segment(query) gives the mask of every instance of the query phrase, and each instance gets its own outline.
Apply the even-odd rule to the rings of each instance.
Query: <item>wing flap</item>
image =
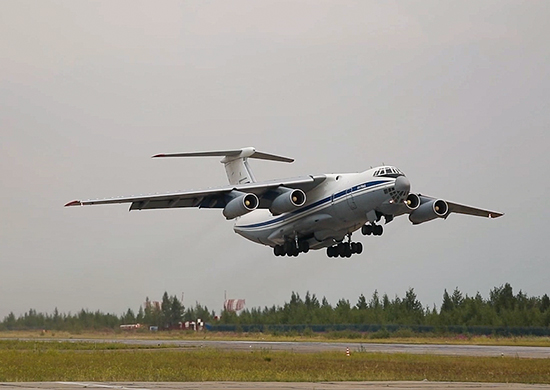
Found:
[[[184,208],[187,207],[198,207],[201,202],[204,199],[200,197],[185,198],[177,197],[166,199],[157,199],[143,200],[133,201],[130,207],[130,210],[158,209]]]

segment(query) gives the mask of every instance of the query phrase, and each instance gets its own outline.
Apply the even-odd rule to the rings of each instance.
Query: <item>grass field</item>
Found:
[[[157,347],[145,349],[141,346],[131,346],[113,343],[85,343],[1,340],[0,345],[0,382],[25,381],[274,381],[333,381],[390,380],[468,381],[491,382],[550,383],[550,359],[524,359],[501,357],[494,358],[476,357],[453,357],[422,355],[365,353],[355,352],[349,357],[342,353],[323,353],[297,354],[289,352],[257,351],[236,352],[211,349],[176,350]]]

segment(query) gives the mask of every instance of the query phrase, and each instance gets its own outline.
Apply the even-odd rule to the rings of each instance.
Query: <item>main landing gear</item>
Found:
[[[347,242],[345,243],[343,242],[336,245],[327,248],[327,253],[328,257],[344,257],[349,258],[354,254],[358,254],[362,253],[363,249],[362,243],[358,242]]]
[[[383,234],[383,228],[381,225],[371,224],[367,224],[362,226],[361,231],[363,235],[370,235],[379,236]]]
[[[336,245],[327,248],[327,253],[328,257],[345,257],[349,258],[354,254],[361,254],[363,250],[363,245],[359,242],[351,242],[351,234],[348,234],[348,242],[342,242]]]
[[[299,255],[299,253],[307,253],[309,250],[309,243],[306,241],[289,241],[285,241],[284,245],[276,245],[274,248],[274,252],[275,256],[291,256],[295,257]]]

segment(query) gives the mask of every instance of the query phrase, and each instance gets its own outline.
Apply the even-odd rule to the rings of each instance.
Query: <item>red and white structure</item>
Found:
[[[245,299],[226,299],[224,303],[224,309],[225,311],[234,312],[240,311],[244,309],[245,305]]]

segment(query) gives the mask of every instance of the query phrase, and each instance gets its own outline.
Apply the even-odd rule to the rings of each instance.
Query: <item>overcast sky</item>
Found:
[[[186,307],[198,301],[219,312],[225,296],[246,299],[247,307],[283,304],[294,290],[303,296],[308,290],[334,304],[343,297],[355,304],[360,293],[370,298],[375,289],[394,298],[413,286],[423,304],[440,306],[443,289],[488,296],[490,289],[508,282],[532,296],[550,293],[548,244],[550,143],[550,2],[546,1],[216,1],[7,1],[0,3],[0,319],[12,311],[18,315],[28,310],[74,312],[83,308],[121,313],[129,307],[137,310],[146,297],[159,301],[164,291],[183,298]],[[366,247],[362,255],[347,259],[328,258],[324,250],[293,258],[274,257],[270,248],[251,243],[235,234],[219,210],[184,209],[128,212],[128,205],[62,208],[67,201],[220,186],[228,182],[218,158],[151,160],[156,153],[247,147],[296,158],[293,164],[251,161],[257,180],[336,172],[358,172],[383,163],[395,165],[406,173],[414,191],[507,213],[503,218],[492,220],[458,215],[413,227],[404,216],[387,225],[383,237],[354,235]]]

